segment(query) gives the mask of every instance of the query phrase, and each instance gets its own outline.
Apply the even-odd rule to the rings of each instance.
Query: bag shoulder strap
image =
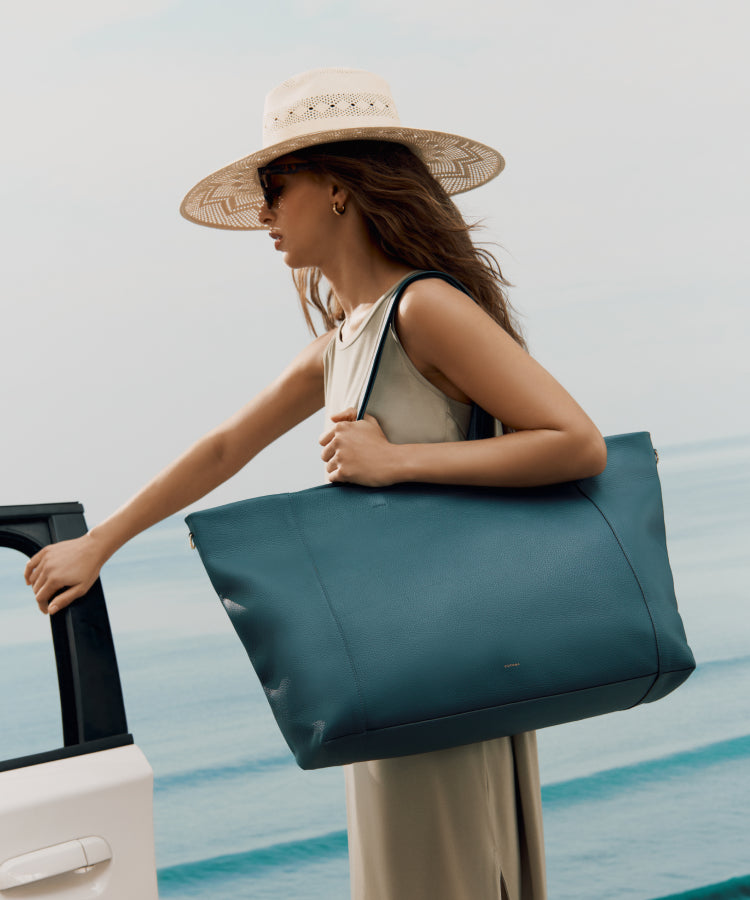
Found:
[[[382,322],[369,369],[358,404],[357,419],[363,419],[375,382],[388,332],[395,318],[399,303],[407,287],[414,282],[427,278],[440,278],[467,295],[472,296],[467,288],[451,275],[435,270],[420,270],[409,274],[397,286]],[[480,407],[473,403],[467,439],[478,439],[494,435],[494,418]]]

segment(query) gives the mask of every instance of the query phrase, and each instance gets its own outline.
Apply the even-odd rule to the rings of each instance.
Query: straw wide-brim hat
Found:
[[[405,145],[418,155],[449,194],[462,193],[489,181],[503,171],[504,159],[497,151],[479,142],[455,134],[402,127],[388,84],[378,76],[362,70],[342,68],[324,68],[306,72],[288,79],[267,95],[264,111],[262,149],[240,159],[205,178],[189,191],[180,207],[181,214],[190,221],[210,227],[233,230],[249,230],[265,228],[257,216],[264,202],[257,169],[282,156],[310,146],[339,141],[360,139],[392,141]]]

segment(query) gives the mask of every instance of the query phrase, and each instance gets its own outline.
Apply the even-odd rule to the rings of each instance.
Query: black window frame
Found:
[[[39,764],[132,744],[134,739],[128,731],[118,665],[101,582],[98,578],[88,593],[49,618],[57,671],[64,747],[12,759],[0,760],[0,772]],[[67,503],[0,506],[0,546],[17,550],[29,557],[51,543],[81,536],[88,532],[81,503]]]

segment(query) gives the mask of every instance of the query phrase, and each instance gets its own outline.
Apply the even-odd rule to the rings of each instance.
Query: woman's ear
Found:
[[[335,205],[339,208],[345,209],[350,196],[350,195],[347,189],[335,183],[332,183],[331,188],[330,200],[332,205]]]

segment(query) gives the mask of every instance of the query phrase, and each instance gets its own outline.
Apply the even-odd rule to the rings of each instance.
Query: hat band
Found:
[[[344,93],[339,92],[302,98],[291,107],[287,106],[279,109],[267,111],[264,116],[263,129],[263,146],[267,147],[284,140],[329,129],[358,127],[390,127],[399,125],[400,121],[391,97],[386,94],[360,92]],[[340,124],[329,120],[340,120]],[[320,127],[325,120],[325,128]],[[356,124],[351,119],[358,119]]]

